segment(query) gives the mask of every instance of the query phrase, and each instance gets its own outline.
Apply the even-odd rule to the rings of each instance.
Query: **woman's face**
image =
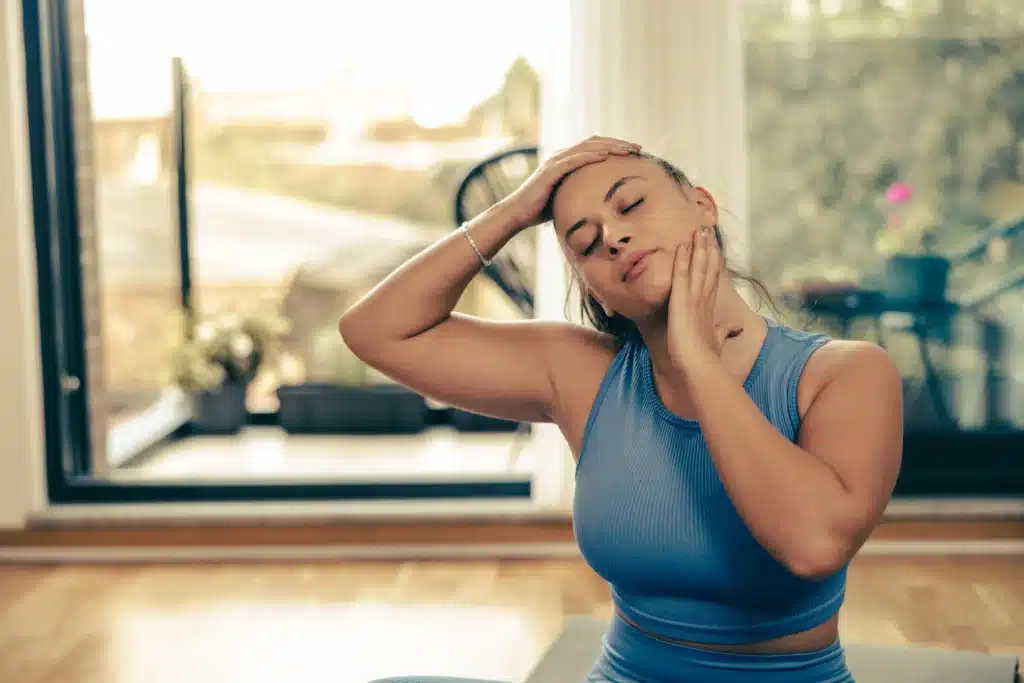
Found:
[[[702,226],[713,227],[717,222],[717,208],[711,196],[703,189],[680,185],[657,163],[642,157],[615,157],[585,166],[568,176],[558,190],[552,206],[554,226],[567,258],[582,279],[587,290],[609,314],[617,313],[634,321],[639,321],[659,313],[666,304],[671,288],[675,251],[680,244],[690,241],[694,232]]]

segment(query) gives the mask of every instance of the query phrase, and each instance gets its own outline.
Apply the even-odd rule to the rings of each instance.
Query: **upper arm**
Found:
[[[394,380],[425,396],[465,410],[511,420],[534,422],[551,422],[557,409],[556,374],[579,362],[580,350],[593,340],[593,332],[580,326],[561,322],[532,320],[507,322],[488,320],[457,313],[453,313],[441,323],[411,338],[355,348],[351,340],[346,339],[360,358]]]
[[[903,393],[901,376],[889,355],[878,346],[864,342],[835,341],[826,345],[816,353],[808,364],[812,384],[816,385],[801,423],[798,442],[801,447],[827,464],[841,482],[851,506],[851,532],[865,540],[877,523],[890,499],[901,466],[903,437]]]

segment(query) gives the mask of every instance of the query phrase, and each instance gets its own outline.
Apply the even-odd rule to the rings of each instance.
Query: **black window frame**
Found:
[[[90,477],[89,381],[85,350],[76,177],[77,171],[70,75],[68,6],[66,0],[23,0],[23,21],[27,107],[37,269],[44,408],[47,495],[52,504],[306,501],[460,499],[530,499],[533,484],[528,474],[502,481],[235,483],[174,483],[113,481]],[[191,294],[187,195],[179,191],[178,217],[183,306],[188,304]],[[180,61],[173,66],[179,94],[185,81]],[[178,189],[188,189],[183,165],[179,166]],[[186,157],[184,134],[176,141],[179,158]]]

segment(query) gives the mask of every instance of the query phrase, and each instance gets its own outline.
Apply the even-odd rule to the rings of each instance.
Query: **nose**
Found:
[[[604,241],[607,246],[609,254],[613,257],[618,256],[630,242],[631,238],[630,232],[623,226],[616,226],[606,223],[604,227]]]

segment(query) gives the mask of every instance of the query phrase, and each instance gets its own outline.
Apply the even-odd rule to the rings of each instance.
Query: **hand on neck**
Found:
[[[729,334],[722,346],[720,356],[722,362],[731,372],[739,377],[745,377],[749,370],[749,365],[757,354],[763,341],[764,320],[743,298],[727,278],[719,288],[715,309],[715,324]],[[656,317],[638,324],[638,329],[650,354],[656,374],[668,377],[676,373],[668,354],[668,340],[670,332],[666,312],[662,312]]]

